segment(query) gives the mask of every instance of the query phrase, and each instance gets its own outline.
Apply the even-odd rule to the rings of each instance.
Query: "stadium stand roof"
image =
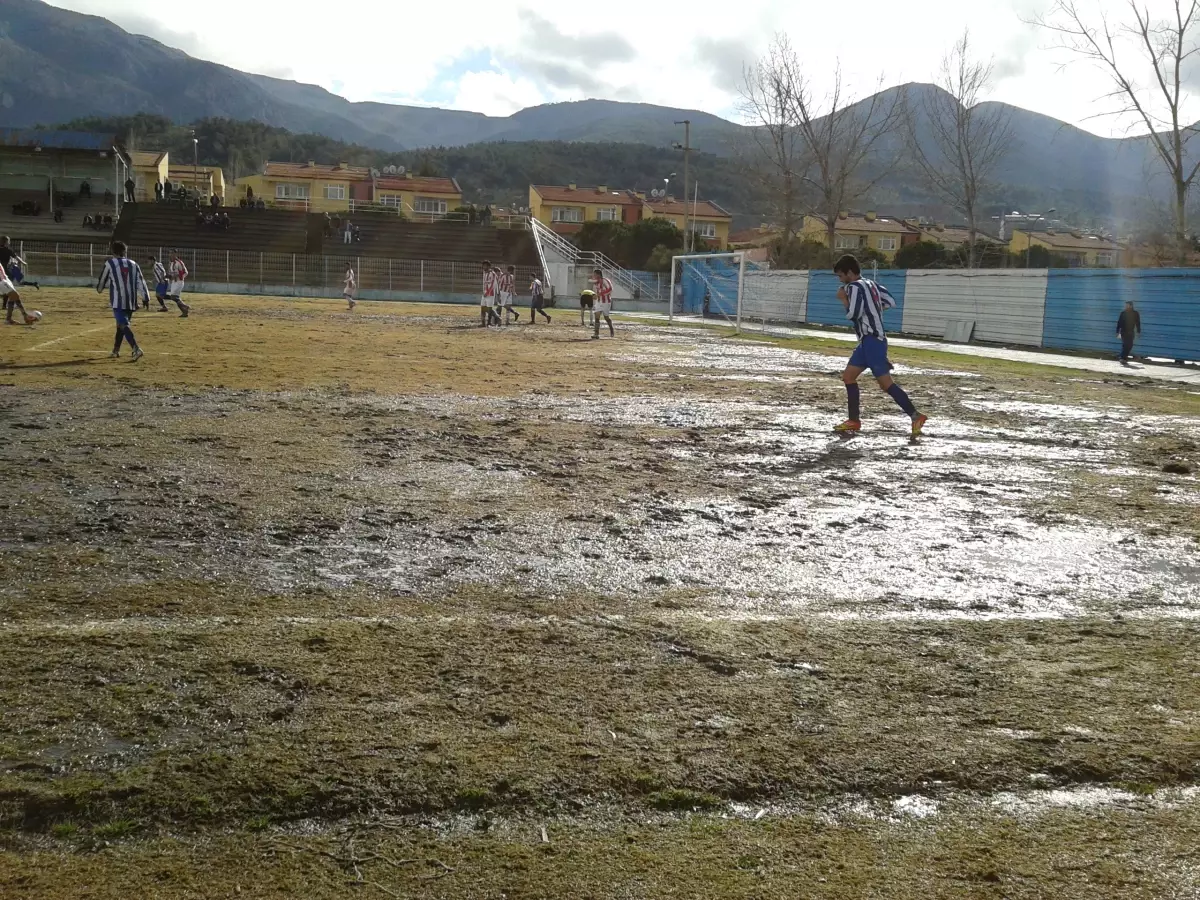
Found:
[[[110,151],[118,143],[115,135],[104,133],[75,131],[8,128],[0,128],[0,146],[18,148],[29,148],[40,147],[47,149],[104,152]]]

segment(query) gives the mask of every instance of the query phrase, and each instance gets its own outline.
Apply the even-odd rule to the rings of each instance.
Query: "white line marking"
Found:
[[[79,333],[62,337],[48,341],[30,348],[26,348],[25,352],[30,352],[37,351],[43,348],[65,341],[102,330],[109,326],[99,326]]]

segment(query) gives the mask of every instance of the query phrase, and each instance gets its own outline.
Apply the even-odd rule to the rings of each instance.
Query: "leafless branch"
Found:
[[[1134,0],[1128,0],[1128,19],[1116,25],[1104,14],[1092,15],[1090,9],[1081,9],[1076,0],[1057,0],[1049,14],[1031,21],[1058,37],[1058,48],[1103,70],[1113,87],[1104,99],[1117,101],[1110,114],[1131,117],[1148,131],[1146,138],[1173,181],[1175,223],[1174,228],[1178,262],[1183,265],[1188,255],[1187,222],[1188,195],[1200,171],[1200,162],[1192,162],[1188,144],[1197,132],[1196,123],[1182,122],[1183,106],[1187,98],[1183,85],[1184,70],[1200,52],[1195,32],[1200,22],[1200,0],[1173,0],[1173,16],[1154,20],[1147,7]],[[1154,73],[1151,86],[1139,85],[1135,73],[1148,69]]]
[[[992,64],[972,59],[969,33],[965,33],[942,61],[937,90],[924,90],[917,98],[906,98],[905,115],[908,156],[931,190],[950,206],[963,214],[968,222],[968,267],[976,265],[976,247],[980,216],[980,199],[1014,140],[1009,111],[1002,106],[980,107],[992,81]]]

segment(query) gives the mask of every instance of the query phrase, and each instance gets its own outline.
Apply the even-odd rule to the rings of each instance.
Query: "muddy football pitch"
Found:
[[[844,415],[845,343],[735,337],[726,331],[619,321],[615,340],[590,341],[574,310],[551,311],[554,324],[481,331],[474,308],[385,304],[197,296],[192,317],[140,312],[133,323],[146,357],[110,359],[113,325],[102,298],[87,290],[55,289],[25,298],[47,315],[36,328],[0,328],[0,898],[12,898],[863,898],[1197,898],[1200,882],[1200,394],[1177,385],[921,350],[894,350],[898,378],[931,419],[917,443],[889,399],[864,381],[864,434],[845,440],[829,432]]]

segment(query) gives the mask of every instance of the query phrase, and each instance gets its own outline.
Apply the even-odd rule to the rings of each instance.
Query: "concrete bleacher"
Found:
[[[454,221],[428,223],[407,221],[386,213],[361,213],[349,216],[351,222],[359,228],[359,240],[346,245],[342,232],[322,238],[318,253],[334,256],[356,256],[408,260],[422,260],[478,263],[486,258],[494,262],[522,266],[535,266],[539,263],[532,236],[528,231],[477,225]]]
[[[84,216],[114,215],[113,203],[105,203],[102,196],[86,199],[75,197],[72,205],[63,207],[64,214],[62,223],[55,222],[50,209],[48,191],[0,190],[0,234],[8,235],[14,242],[28,241],[51,242],[107,242],[110,238],[111,231],[82,227]],[[13,214],[13,206],[24,201],[32,201],[41,205],[41,215],[34,216]]]
[[[124,206],[114,237],[131,246],[239,251],[285,254],[304,254],[308,241],[309,216],[305,212],[274,209],[259,210],[236,207],[222,207],[215,211],[228,213],[232,224],[228,230],[197,225],[195,208],[163,203],[135,203]]]

